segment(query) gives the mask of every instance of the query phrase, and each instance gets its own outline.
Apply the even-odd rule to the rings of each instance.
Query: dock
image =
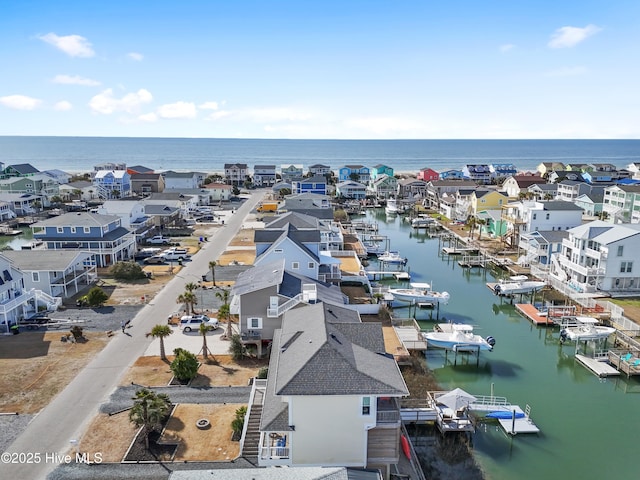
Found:
[[[579,354],[575,354],[575,359],[593,373],[599,377],[603,377],[614,376],[620,375],[620,371],[618,370],[607,362],[606,359],[600,360]]]
[[[547,315],[537,309],[534,305],[530,304],[516,304],[515,307],[517,311],[532,322],[537,325],[553,325],[554,323],[553,318],[551,318]]]
[[[442,250],[443,254],[452,255],[473,254],[479,252],[479,248],[473,247],[443,247]]]
[[[500,425],[506,433],[510,435],[539,433],[540,430],[531,419],[530,414],[531,408],[527,404],[524,410],[519,405],[510,405],[505,397],[475,395],[476,400],[469,405],[469,409],[474,412],[486,413],[497,412],[515,413],[511,418],[497,419]],[[512,418],[519,416],[521,418]],[[482,415],[477,416],[482,417]]]

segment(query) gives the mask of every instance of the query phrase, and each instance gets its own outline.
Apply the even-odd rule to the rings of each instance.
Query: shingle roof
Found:
[[[2,252],[2,255],[8,258],[19,269],[25,271],[62,271],[68,268],[81,253],[73,250],[8,250]]]
[[[541,202],[544,210],[551,211],[574,210],[583,210],[582,208],[571,202],[565,201],[548,201],[546,202]]]
[[[40,171],[39,170],[28,163],[23,163],[25,164],[16,164],[7,166],[7,168],[10,168],[22,175],[30,173],[37,173]]]
[[[78,212],[76,213],[68,213],[54,217],[49,218],[38,222],[33,226],[37,227],[58,226],[73,226],[77,227],[92,226],[104,226],[119,220],[119,217],[114,215],[104,215],[87,212]]]

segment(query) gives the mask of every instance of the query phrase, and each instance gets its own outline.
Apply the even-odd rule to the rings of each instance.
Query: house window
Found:
[[[546,215],[546,220],[549,220],[550,216],[550,215],[548,212]]]
[[[58,233],[62,233],[64,232],[64,228],[59,226],[60,227],[56,227],[57,234]]]
[[[632,269],[632,266],[633,262],[621,262],[621,266],[620,271],[622,273],[631,273]]]
[[[533,215],[533,220],[536,220],[537,215],[535,212]]]
[[[71,234],[72,232],[73,234],[76,233],[76,227],[70,227]]]
[[[362,415],[370,415],[371,411],[371,397],[362,397]]]
[[[260,317],[251,317],[247,319],[247,324],[249,329],[262,329],[262,318]]]
[[[90,227],[85,227],[87,226],[83,227],[83,233],[87,234],[90,233],[91,230]]]
[[[39,272],[34,272],[36,271],[32,272],[32,281],[35,282],[39,282]]]
[[[299,269],[299,262],[292,262],[292,269],[296,270]]]
[[[315,263],[313,262],[309,262],[308,264],[308,268],[310,269],[314,269],[315,267]]]
[[[622,256],[623,254],[623,247],[625,246],[621,245],[617,247],[617,256]]]

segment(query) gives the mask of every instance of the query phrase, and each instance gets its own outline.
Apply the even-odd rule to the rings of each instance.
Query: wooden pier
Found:
[[[442,250],[443,254],[452,255],[473,254],[479,252],[479,248],[475,247],[443,247]]]
[[[515,307],[517,311],[532,322],[537,325],[553,325],[554,323],[553,319],[546,315],[541,314],[545,312],[540,312],[534,305],[528,304],[516,304]]]
[[[599,377],[603,377],[614,376],[620,375],[620,371],[608,363],[606,358],[601,360],[595,358],[589,357],[579,354],[575,354],[575,359],[593,373]]]

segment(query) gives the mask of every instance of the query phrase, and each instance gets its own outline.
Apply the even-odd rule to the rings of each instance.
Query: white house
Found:
[[[126,200],[122,201],[114,200],[108,200],[98,207],[97,213],[103,215],[111,215],[118,216],[121,220],[121,226],[135,231],[146,224],[148,219],[145,214],[143,202]]]
[[[366,198],[366,187],[364,184],[349,180],[338,183],[336,186],[336,195],[339,196],[350,199],[362,199]]]
[[[199,177],[197,173],[193,172],[183,172],[167,171],[162,173],[165,183],[165,190],[197,189],[199,186]]]
[[[552,256],[550,274],[562,282],[566,282],[578,292],[589,292],[603,291],[611,294],[632,293],[637,294],[640,289],[640,261],[637,256],[640,249],[640,224],[613,224],[597,220],[573,228],[568,231],[569,237],[563,240],[562,252]]]
[[[129,173],[125,170],[101,170],[96,172],[93,180],[93,184],[96,189],[96,193],[99,198],[106,199],[127,197],[131,196],[131,181]]]

